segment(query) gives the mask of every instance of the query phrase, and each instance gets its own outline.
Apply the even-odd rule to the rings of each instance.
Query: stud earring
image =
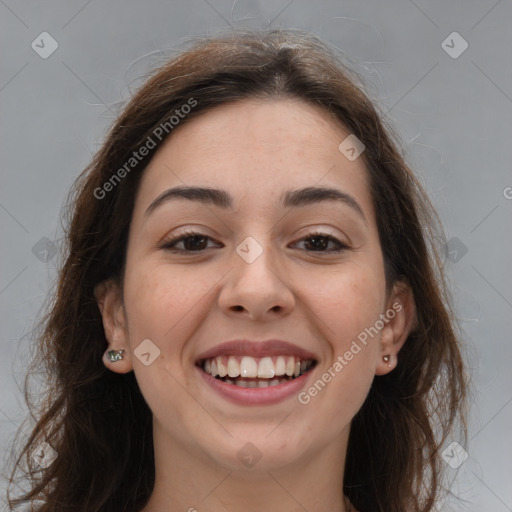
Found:
[[[391,355],[384,355],[383,357],[383,361],[387,363],[388,363],[388,367],[391,367],[390,356]]]
[[[124,349],[119,349],[121,350],[112,350],[108,351],[107,355],[108,359],[112,362],[116,362],[122,359],[123,359],[123,355],[125,351]]]

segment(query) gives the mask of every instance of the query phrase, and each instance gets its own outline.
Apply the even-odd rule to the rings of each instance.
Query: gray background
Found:
[[[70,185],[99,146],[118,109],[118,103],[140,84],[140,77],[156,64],[155,51],[178,47],[190,36],[217,32],[232,26],[306,28],[344,51],[365,77],[369,94],[388,115],[402,139],[406,154],[439,210],[451,244],[448,263],[456,301],[466,337],[466,351],[475,385],[467,460],[456,469],[447,468],[459,501],[449,499],[439,507],[443,510],[494,511],[512,510],[511,461],[512,402],[510,336],[512,312],[510,212],[512,208],[512,180],[509,157],[512,137],[511,0],[451,1],[393,0],[309,2],[305,0],[247,1],[208,0],[176,1],[124,1],[75,0],[39,2],[0,0],[2,55],[0,81],[2,169],[0,200],[1,255],[0,296],[1,319],[0,400],[0,446],[5,447],[26,415],[19,387],[30,354],[31,330],[56,274],[58,255],[51,257],[59,242],[48,245],[49,257],[44,257],[45,237],[53,242],[61,237],[59,215]],[[45,30],[58,42],[58,49],[44,60],[30,45]],[[441,44],[455,30],[470,45],[457,59],[450,56]],[[461,40],[448,41],[452,53],[461,49]],[[3,449],[4,464],[9,450]]]

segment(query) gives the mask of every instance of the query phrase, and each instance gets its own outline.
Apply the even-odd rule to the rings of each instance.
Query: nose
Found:
[[[228,315],[242,316],[252,320],[266,321],[286,316],[295,308],[295,298],[289,286],[289,277],[284,269],[283,265],[279,265],[278,259],[271,249],[262,247],[262,253],[253,261],[244,258],[237,253],[233,255],[233,267],[227,276],[227,281],[220,292],[218,301],[220,309]]]

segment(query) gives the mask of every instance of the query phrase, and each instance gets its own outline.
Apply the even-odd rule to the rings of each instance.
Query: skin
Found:
[[[126,349],[125,358],[113,364],[104,358],[106,366],[119,374],[134,371],[142,392],[153,413],[156,472],[155,489],[143,512],[186,510],[274,512],[347,510],[341,487],[351,420],[364,402],[374,377],[394,370],[397,364],[397,355],[408,334],[414,317],[412,294],[402,282],[386,287],[382,253],[363,158],[350,161],[337,149],[348,133],[322,109],[297,100],[246,100],[217,108],[177,128],[147,166],[138,192],[130,228],[123,290],[110,280],[97,286],[96,293],[110,349]],[[306,386],[310,386],[348,350],[357,336],[395,304],[402,308],[307,405],[300,404],[295,395],[276,405],[252,406],[233,404],[213,391],[202,379],[193,363],[199,354],[223,341],[242,338],[262,341],[273,337],[290,341],[314,353],[318,362]],[[166,189],[184,184],[225,189],[234,199],[233,211],[184,199],[168,201],[146,216],[147,207]],[[285,210],[277,204],[283,191],[311,186],[330,186],[350,194],[361,207],[364,218],[348,205],[332,200]],[[210,237],[204,250],[176,255],[160,245],[189,229]],[[338,253],[329,252],[336,244],[316,250],[308,234],[315,230],[334,236],[349,247]],[[234,250],[249,235],[262,246],[263,253],[250,265]],[[147,367],[132,352],[146,338],[159,348],[160,356]],[[245,467],[236,454],[249,441],[263,456],[252,468]],[[181,243],[176,248],[185,249],[195,245]]]

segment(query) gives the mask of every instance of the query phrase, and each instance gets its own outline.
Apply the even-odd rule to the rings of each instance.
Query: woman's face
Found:
[[[363,403],[375,376],[393,370],[407,321],[404,294],[386,290],[383,259],[363,158],[349,159],[337,148],[348,135],[324,111],[297,100],[244,101],[217,108],[178,128],[153,158],[144,173],[136,199],[130,230],[123,293],[111,287],[103,313],[113,312],[105,327],[113,348],[127,347],[127,357],[108,366],[118,372],[134,371],[141,390],[153,414],[156,439],[186,456],[233,469],[267,470],[308,460],[320,453],[338,454],[346,444],[351,420]],[[382,358],[390,354],[390,364]]]

